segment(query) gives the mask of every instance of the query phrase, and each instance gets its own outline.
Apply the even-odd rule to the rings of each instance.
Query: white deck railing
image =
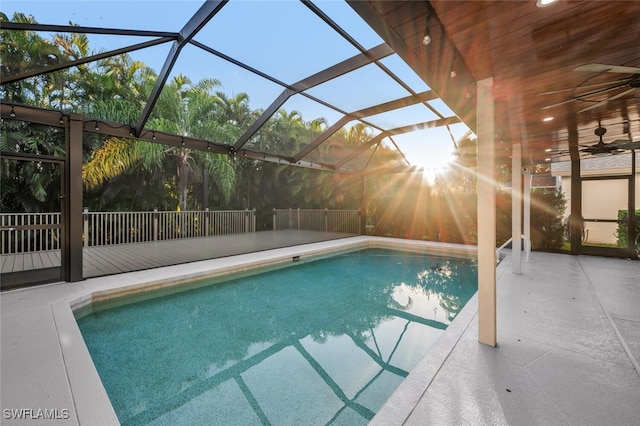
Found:
[[[299,209],[273,209],[273,230],[295,229],[300,230],[308,230],[328,232],[339,232],[356,234],[360,234],[360,210]]]
[[[85,209],[83,216],[83,241],[85,247],[110,245],[234,234],[255,232],[256,223],[254,210],[216,211],[186,211],[182,212],[168,211],[124,212],[92,212]],[[0,254],[15,254],[60,249],[61,213],[0,213]]]
[[[54,213],[0,213],[0,254],[9,254],[53,250],[60,250],[61,215],[58,211]]]
[[[180,239],[255,232],[255,210],[211,211],[182,211],[122,212],[91,212],[85,209],[84,216],[84,247]]]
[[[530,255],[531,251],[531,241],[525,235],[521,235],[523,243],[523,247],[525,254],[525,262],[529,262]],[[510,238],[498,248],[496,250],[496,256],[498,263],[500,259],[501,251],[510,244],[512,243],[512,238]]]

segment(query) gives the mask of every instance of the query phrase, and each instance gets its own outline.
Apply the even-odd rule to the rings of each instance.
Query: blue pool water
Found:
[[[93,312],[77,320],[93,360],[122,425],[231,425],[366,424],[436,340],[477,289],[477,271],[473,260],[433,257],[407,252],[372,249],[348,253],[329,258],[295,263],[288,267],[176,293],[102,309],[97,304]]]

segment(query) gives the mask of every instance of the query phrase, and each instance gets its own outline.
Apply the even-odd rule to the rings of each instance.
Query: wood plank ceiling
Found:
[[[574,70],[579,66],[596,63],[620,66],[640,67],[640,1],[589,1],[563,0],[544,8],[536,7],[536,0],[508,1],[467,1],[433,0],[427,1],[352,1],[351,5],[405,60],[471,128],[475,127],[475,82],[493,76],[496,102],[498,140],[506,144],[522,142],[526,159],[533,163],[539,163],[552,156],[544,150],[551,149],[555,152],[568,150],[569,134],[577,134],[579,145],[594,145],[599,139],[593,134],[600,121],[607,131],[603,141],[624,140],[640,140],[640,74]],[[426,46],[422,42],[428,17],[432,43]],[[582,110],[608,98],[617,98],[587,110]],[[620,88],[589,94],[595,90],[610,89],[616,83]],[[553,161],[568,160],[567,156],[553,156]],[[546,117],[555,117],[550,121],[542,121]]]

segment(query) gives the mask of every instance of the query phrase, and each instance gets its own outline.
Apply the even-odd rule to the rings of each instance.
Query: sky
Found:
[[[336,63],[358,54],[358,50],[297,0],[270,0],[264,1],[232,0],[193,38],[288,84],[292,84]],[[0,10],[11,17],[15,11],[33,15],[38,23],[68,25],[70,21],[77,25],[110,28],[133,28],[146,30],[179,31],[192,15],[202,5],[201,1],[138,0],[128,1],[113,0],[109,1],[85,0],[70,1],[2,0]],[[247,92],[252,109],[266,108],[284,89],[280,86],[189,44],[182,51],[171,76],[182,73],[195,82],[203,78],[216,78],[221,84],[218,89],[231,96]],[[347,112],[410,95],[373,64],[310,89],[306,92]],[[452,159],[453,142],[445,127],[393,137],[411,163],[431,169],[441,168]],[[313,2],[358,41],[364,47],[368,49],[384,42],[343,0],[321,0]],[[433,112],[420,104],[399,110],[366,118],[372,123],[387,128],[419,123],[437,118]],[[298,110],[306,122],[323,116],[331,124],[341,118],[343,114],[296,94],[282,106],[287,111]],[[428,86],[395,54],[380,61],[417,92],[429,90]],[[90,35],[90,47],[95,50],[109,50],[149,40],[141,37],[107,36]],[[171,45],[166,44],[131,53],[132,59],[142,61],[159,72]],[[455,115],[441,100],[429,103],[445,117]],[[457,140],[468,130],[461,124],[450,127]]]

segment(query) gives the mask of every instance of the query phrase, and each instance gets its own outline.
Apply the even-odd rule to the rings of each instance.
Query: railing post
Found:
[[[273,212],[273,230],[276,231],[276,210],[274,207]]]
[[[245,222],[244,233],[248,233],[249,231],[249,210],[247,207],[245,210]]]
[[[157,241],[158,233],[158,209],[156,208],[154,208],[153,219],[153,241]]]
[[[204,218],[205,223],[205,227],[204,232],[205,230],[205,236],[209,237],[209,224],[210,218],[209,207],[205,208],[205,220]]]
[[[297,208],[297,229],[299,230],[301,229],[300,220],[300,208]]]
[[[289,213],[288,228],[286,229],[292,229],[293,226],[292,225],[293,218],[292,213],[292,208],[289,208]]]
[[[85,207],[83,210],[83,234],[84,240],[83,244],[84,248],[89,246],[89,237],[88,230],[89,232],[88,219],[88,208]]]
[[[325,208],[325,232],[328,232],[328,208]]]
[[[256,210],[254,207],[253,211],[252,226],[252,232],[256,233]]]

